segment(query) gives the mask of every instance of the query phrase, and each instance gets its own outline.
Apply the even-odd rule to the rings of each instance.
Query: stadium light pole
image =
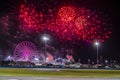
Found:
[[[44,62],[46,62],[46,44],[49,39],[49,37],[45,36],[43,36],[43,39],[45,46],[44,45],[45,49],[44,53],[45,57]]]
[[[98,56],[98,48],[100,44],[97,40],[95,43],[94,43],[97,48],[97,65],[99,63]]]

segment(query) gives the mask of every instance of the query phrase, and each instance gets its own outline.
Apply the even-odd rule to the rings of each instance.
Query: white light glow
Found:
[[[49,40],[49,38],[45,36],[43,36],[43,40],[45,41]]]
[[[96,41],[95,44],[97,47],[99,44],[99,42]]]

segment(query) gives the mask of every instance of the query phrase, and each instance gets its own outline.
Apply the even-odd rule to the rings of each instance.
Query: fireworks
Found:
[[[10,15],[4,15],[6,16],[2,16],[0,19],[0,25],[1,25],[3,30],[1,30],[5,33],[9,33],[8,32],[13,24],[13,22],[9,20],[11,20],[11,19]]]
[[[66,22],[68,22],[74,19],[75,15],[75,11],[74,7],[61,7],[59,10],[58,14],[61,19],[61,21]]]
[[[109,37],[112,33],[109,27],[109,22],[108,24],[105,17],[104,17],[96,11],[91,10],[87,8],[79,7],[78,6],[76,7],[72,5],[66,6],[65,5],[60,7],[53,7],[55,8],[50,7],[47,9],[44,7],[42,7],[43,5],[40,6],[40,2],[39,5],[35,5],[34,0],[32,5],[32,2],[28,3],[23,3],[19,5],[19,14],[15,16],[18,16],[18,24],[19,29],[17,29],[16,34],[14,34],[15,39],[19,39],[23,37],[28,37],[26,36],[32,37],[24,33],[36,34],[36,33],[38,34],[37,36],[44,32],[50,33],[54,33],[55,34],[49,36],[55,36],[58,41],[61,42],[70,42],[70,44],[77,44],[77,42],[86,42],[91,43],[96,39],[100,41],[100,42],[104,42],[105,40],[109,38]],[[0,25],[1,23],[7,31],[8,29],[7,33],[9,30],[9,22],[11,21],[8,21],[9,17],[9,16],[0,21]],[[22,35],[18,37],[17,37],[18,35]],[[2,21],[4,21],[5,22],[1,22]]]
[[[42,19],[42,15],[43,17],[42,13],[37,13],[35,9],[33,8],[35,7],[32,7],[30,8],[23,4],[20,6],[20,13],[19,17],[21,22],[20,28],[22,28],[25,32],[28,31],[26,32],[32,31],[39,32],[39,30],[40,30],[44,27],[41,26]],[[32,5],[31,4],[31,6],[32,6]],[[40,28],[41,29],[39,29],[39,28]]]
[[[88,22],[87,24],[87,20],[88,19],[84,18],[84,16],[82,16],[78,17],[75,21],[75,25],[78,30],[84,29],[85,27],[86,25],[87,27]]]
[[[110,28],[105,27],[108,25],[105,20],[105,18],[101,19],[101,16],[103,15],[99,15],[97,12],[89,10],[90,9],[83,8],[79,8],[67,7],[63,7],[61,8],[60,8],[58,12],[58,16],[54,22],[55,25],[53,27],[53,25],[48,28],[51,28],[56,34],[58,39],[59,37],[59,40],[64,41],[68,41],[73,42],[77,40],[78,41],[82,41],[92,43],[94,39],[98,39],[100,42],[104,42],[104,41],[107,37],[108,39],[111,34]],[[70,11],[68,10],[71,9]],[[51,23],[53,23],[52,21]]]

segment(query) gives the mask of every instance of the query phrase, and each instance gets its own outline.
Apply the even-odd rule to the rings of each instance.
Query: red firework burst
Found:
[[[29,8],[25,5],[23,3],[20,7],[20,13],[19,17],[21,22],[20,28],[21,28],[25,31],[29,31],[27,32],[31,31],[29,32],[33,31],[38,32],[40,31],[38,30],[43,30],[43,28],[41,24],[43,15],[41,14],[43,13],[37,13],[35,9],[34,8],[34,7]],[[39,29],[39,28],[40,28],[41,29]]]
[[[73,20],[76,14],[75,12],[75,8],[73,7],[61,7],[59,10],[58,14],[61,19],[61,21],[65,22],[69,22],[69,21]]]
[[[21,5],[20,9],[20,13],[19,17],[21,21],[21,28],[25,30],[26,31],[33,31],[38,32],[42,31],[47,30],[51,32],[54,32],[57,37],[60,41],[69,41],[74,43],[76,41],[86,41],[90,43],[92,43],[94,39],[98,39],[99,41],[104,42],[105,39],[109,38],[109,37],[111,34],[110,28],[105,27],[109,25],[106,22],[106,18],[102,17],[103,16],[99,14],[95,11],[92,11],[88,9],[84,8],[77,8],[69,6],[70,7],[66,6],[60,8],[57,13],[51,10],[50,9],[50,14],[46,15],[45,16],[46,22],[43,23],[43,19],[42,21],[43,15],[36,12],[33,6],[28,8],[28,7],[24,5]],[[53,14],[56,13],[57,15]],[[45,26],[42,26],[43,25]]]
[[[9,18],[11,18],[7,15],[8,16],[2,16],[4,17],[0,18],[0,23],[2,27],[3,25],[3,30],[8,31],[9,29],[10,23]]]
[[[77,40],[80,41],[86,41],[90,43],[92,43],[94,39],[98,39],[99,41],[104,42],[104,40],[110,36],[111,34],[110,28],[105,27],[109,24],[107,24],[105,18],[101,19],[101,16],[103,15],[99,15],[97,12],[89,10],[89,9],[82,8],[78,8],[74,9],[76,8],[73,9],[76,10],[76,11],[77,12],[73,11],[73,14],[66,15],[68,11],[67,7],[62,7],[58,12],[58,14],[59,18],[58,16],[55,20],[50,19],[53,21],[50,23],[54,23],[54,26],[49,25],[49,28],[53,30],[56,34],[59,39],[60,40],[69,41],[73,42]],[[74,15],[74,17],[70,18],[68,18],[72,16],[70,15]],[[72,11],[70,12],[72,13]],[[70,7],[69,8],[70,10]]]

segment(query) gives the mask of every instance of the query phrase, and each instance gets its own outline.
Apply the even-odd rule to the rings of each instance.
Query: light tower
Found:
[[[98,56],[98,48],[100,44],[97,40],[94,44],[97,48],[97,65],[99,63]]]
[[[44,62],[46,62],[46,46],[47,42],[49,39],[49,37],[45,35],[42,37],[42,38],[44,42],[44,46],[45,44],[44,48],[45,46],[44,55],[45,57]]]

